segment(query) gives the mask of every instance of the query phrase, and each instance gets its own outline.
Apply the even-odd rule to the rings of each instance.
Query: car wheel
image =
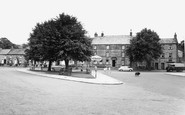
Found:
[[[53,69],[52,67],[52,71],[55,71],[54,67]]]
[[[128,71],[133,71],[131,69]]]

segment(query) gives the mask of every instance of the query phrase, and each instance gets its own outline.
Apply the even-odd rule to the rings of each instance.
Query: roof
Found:
[[[130,40],[132,37],[128,35],[110,35],[112,36],[107,36],[99,37],[101,36],[95,37],[93,38],[92,43],[93,44],[130,44]]]
[[[11,49],[1,49],[0,51],[0,55],[4,55],[9,53]]]
[[[25,49],[11,49],[9,53],[7,54],[11,54],[14,55],[12,54],[19,55],[24,55],[25,53],[24,54]]]
[[[176,39],[172,38],[162,38],[159,42],[162,44],[166,44],[177,43]]]

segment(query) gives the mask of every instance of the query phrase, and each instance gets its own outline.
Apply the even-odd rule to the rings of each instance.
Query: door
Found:
[[[158,69],[158,63],[155,63],[155,69]]]
[[[164,70],[165,69],[164,64],[165,63],[161,63],[161,69]]]
[[[115,67],[116,63],[116,60],[112,60],[112,67]]]

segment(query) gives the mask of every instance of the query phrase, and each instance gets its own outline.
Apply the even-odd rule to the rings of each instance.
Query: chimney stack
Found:
[[[98,35],[95,31],[94,37],[98,37]]]
[[[102,37],[104,37],[104,33],[102,31],[101,36]]]
[[[130,29],[130,35],[132,38],[132,29]]]
[[[176,40],[177,38],[177,34],[175,32],[174,37]]]

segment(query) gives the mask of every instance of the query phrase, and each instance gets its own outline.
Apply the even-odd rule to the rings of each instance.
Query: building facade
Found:
[[[0,49],[0,61],[1,65],[8,65],[15,66],[24,64],[26,60],[25,59],[24,57],[25,53],[24,54],[25,49]]]
[[[122,35],[108,36],[104,36],[104,34],[103,34],[100,36],[99,37],[96,33],[92,41],[93,48],[94,52],[94,55],[97,55],[102,57],[102,61],[98,62],[99,65],[103,65],[113,67],[119,67],[122,65],[130,65],[129,59],[127,55],[125,53],[126,48],[130,45],[130,41],[133,37],[131,32],[130,35]],[[179,59],[178,54],[178,45],[177,36],[175,33],[174,38],[162,38],[159,42],[161,43],[162,47],[163,53],[160,57],[160,58],[152,62],[152,67],[155,69],[164,69],[167,67],[168,63],[177,62],[178,62]]]
[[[162,38],[159,42],[161,43],[163,52],[159,59],[154,61],[153,65],[154,69],[160,69],[164,70],[168,65],[168,63],[175,63],[179,62],[178,49],[178,45],[177,36],[175,33],[174,38]]]
[[[125,51],[126,47],[130,44],[130,40],[132,37],[133,36],[125,35],[120,35],[108,36],[104,36],[104,34],[100,35],[102,36],[97,36],[97,34],[95,34],[95,38],[94,36],[92,43],[94,52],[94,55],[97,55],[102,57],[102,60],[96,64],[101,65],[112,67],[120,67],[122,65],[129,65],[129,58],[126,56]]]

